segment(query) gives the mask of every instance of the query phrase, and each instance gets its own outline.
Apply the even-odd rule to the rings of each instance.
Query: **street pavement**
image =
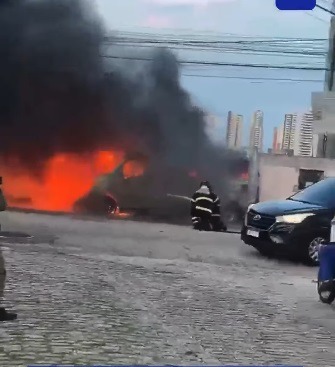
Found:
[[[5,306],[18,312],[18,321],[0,324],[0,366],[24,366],[31,364],[91,365],[96,364],[175,364],[192,365],[285,364],[311,366],[334,366],[335,356],[334,340],[335,324],[335,308],[319,303],[314,281],[317,269],[291,263],[263,258],[242,243],[237,234],[199,233],[187,227],[126,221],[108,221],[80,220],[68,217],[7,212],[0,215],[3,230],[25,232],[34,235],[32,239],[1,239],[3,253],[7,264],[7,285],[5,293]]]

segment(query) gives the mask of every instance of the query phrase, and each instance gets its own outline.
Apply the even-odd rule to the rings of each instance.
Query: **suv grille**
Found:
[[[256,212],[251,209],[247,214],[247,225],[251,226],[258,229],[265,230],[269,229],[275,222],[275,217],[267,215],[260,214]],[[253,219],[257,216],[261,216],[260,217],[259,219]]]

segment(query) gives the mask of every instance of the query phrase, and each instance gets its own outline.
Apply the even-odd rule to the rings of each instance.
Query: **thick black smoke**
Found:
[[[0,45],[1,49],[0,70],[0,121],[1,135],[0,154],[7,156],[15,156],[26,165],[34,168],[57,151],[70,151],[79,152],[96,148],[100,144],[104,142],[104,138],[110,129],[108,122],[104,117],[103,64],[100,55],[100,47],[103,31],[97,19],[90,16],[85,2],[74,0],[42,0],[38,1],[10,0],[2,3],[0,10]]]
[[[188,94],[181,87],[179,81],[179,65],[174,55],[168,51],[157,49],[146,55],[151,61],[121,60],[117,58],[105,58],[104,55],[121,56],[125,51],[111,41],[108,47],[104,46],[105,29],[88,2],[77,0],[9,0],[1,2],[0,13],[0,132],[1,136],[0,153],[2,157],[15,157],[28,168],[38,170],[43,168],[43,163],[56,152],[72,152],[81,153],[112,146],[125,148],[129,152],[138,151],[146,153],[152,157],[152,167],[163,172],[166,166],[193,169],[203,172],[203,178],[216,179],[218,170],[229,170],[235,160],[212,146],[205,132],[204,115],[200,109],[193,105]],[[166,179],[162,176],[158,176],[157,183]]]

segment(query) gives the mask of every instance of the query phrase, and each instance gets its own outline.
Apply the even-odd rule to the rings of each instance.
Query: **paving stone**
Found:
[[[91,242],[76,243],[58,240],[52,247],[47,243],[16,244],[4,250],[8,274],[8,284],[5,295],[7,304],[18,312],[18,321],[10,323],[3,323],[0,332],[0,366],[25,366],[29,364],[61,363],[66,364],[199,364],[299,364],[307,367],[316,365],[331,366],[335,358],[333,343],[334,330],[310,316],[314,306],[320,312],[315,293],[311,296],[288,285],[290,275],[264,261],[252,260],[237,254],[219,262],[214,253],[210,255],[217,263],[211,263],[203,256],[192,252],[192,238],[187,245],[190,249],[189,255],[204,261],[196,262],[149,258],[142,256],[118,256],[108,239],[111,234],[106,230],[106,237],[97,234]],[[151,233],[146,225],[137,223],[135,234],[124,234],[134,246],[146,247],[146,240],[158,241],[157,233]],[[171,246],[177,233],[165,229],[166,246]],[[186,244],[187,236],[183,231],[178,240],[180,248]],[[121,241],[123,237],[117,232],[115,236]],[[72,229],[68,228],[65,232],[69,237]]]

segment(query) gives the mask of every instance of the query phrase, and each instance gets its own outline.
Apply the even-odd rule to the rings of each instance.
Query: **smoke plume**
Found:
[[[193,104],[189,96],[181,87],[179,81],[180,67],[175,56],[166,49],[155,49],[145,54],[151,61],[122,60],[102,57],[106,55],[122,55],[123,51],[110,40],[108,47],[103,45],[106,32],[100,20],[91,7],[89,2],[77,0],[10,0],[0,2],[0,44],[2,55],[0,62],[0,128],[1,134],[0,155],[17,159],[20,164],[36,172],[42,171],[44,162],[57,152],[68,152],[83,153],[106,147],[122,148],[129,152],[142,152],[152,157],[153,168],[162,171],[169,166],[199,170],[205,178],[216,179],[218,169],[229,171],[238,157],[216,149],[205,134],[204,112]]]

